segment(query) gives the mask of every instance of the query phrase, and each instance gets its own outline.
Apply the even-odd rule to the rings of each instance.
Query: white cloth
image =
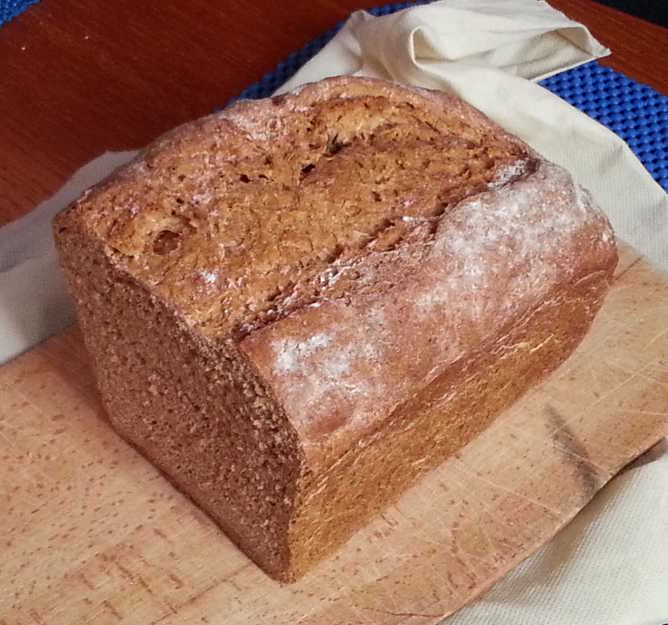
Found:
[[[446,0],[377,19],[362,11],[353,14],[340,34],[294,76],[281,90],[330,75],[353,73],[376,76],[456,93],[549,158],[570,170],[579,182],[590,189],[615,226],[617,233],[662,267],[668,269],[668,199],[620,138],[533,82],[608,53],[584,28],[542,2],[531,0]],[[611,482],[579,516],[554,539],[477,601],[449,619],[447,624],[544,625],[649,625],[668,622],[668,455],[665,444]],[[35,342],[62,328],[72,317],[54,264],[49,222],[53,214],[81,191],[134,153],[106,154],[80,170],[65,188],[26,217],[0,230],[0,362],[32,346]]]
[[[83,191],[103,178],[120,165],[131,159],[137,152],[106,153],[82,167],[57,193],[20,219],[0,228],[0,364],[28,349],[45,338],[58,332],[74,321],[74,315],[62,275],[57,267],[56,256],[51,230],[51,220],[57,213],[80,195]]]

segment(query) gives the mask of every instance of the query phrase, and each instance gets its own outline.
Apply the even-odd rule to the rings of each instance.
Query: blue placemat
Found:
[[[650,173],[664,189],[668,191],[668,97],[659,93],[648,86],[634,81],[596,62],[589,63],[546,79],[541,84],[612,130],[624,139]]]
[[[38,0],[0,0],[0,26],[1,26],[23,11],[32,4],[38,2]]]
[[[657,92],[650,87],[636,82],[619,73],[604,67],[596,62],[592,62],[544,80],[541,84],[620,135],[629,145],[650,173],[664,189],[668,190],[668,97]],[[290,77],[328,42],[342,26],[343,22],[293,53],[259,81],[245,89],[238,97],[251,98],[266,97]],[[0,26],[13,17],[38,0],[0,0]],[[388,14],[415,4],[424,4],[427,0],[414,3],[394,3],[368,10],[376,16]]]

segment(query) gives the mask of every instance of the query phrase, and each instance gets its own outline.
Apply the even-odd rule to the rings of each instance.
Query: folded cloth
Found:
[[[664,191],[656,184],[620,138],[533,82],[608,53],[581,24],[572,21],[545,3],[532,0],[445,0],[376,19],[363,11],[354,13],[336,37],[279,90],[285,91],[309,81],[345,73],[380,77],[456,93],[550,159],[568,168],[580,183],[589,188],[612,221],[618,234],[664,268],[668,270],[668,202]],[[648,625],[668,620],[668,454],[665,443],[610,483],[580,515],[554,539],[481,598],[449,619],[447,624],[570,625]],[[0,363],[62,328],[72,317],[55,265],[50,233],[50,217],[86,187],[132,157],[134,152],[104,155],[81,169],[58,194],[24,218],[0,230]]]

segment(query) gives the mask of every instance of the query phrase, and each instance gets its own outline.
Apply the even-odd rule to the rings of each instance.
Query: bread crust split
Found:
[[[327,555],[419,478],[482,431],[499,413],[566,359],[587,331],[607,291],[617,260],[614,236],[607,219],[569,175],[454,96],[368,79],[338,77],[308,85],[293,93],[258,101],[244,101],[166,134],[59,215],[54,222],[55,238],[106,410],[113,426],[217,521],[226,533],[269,574],[283,581],[293,580]]]

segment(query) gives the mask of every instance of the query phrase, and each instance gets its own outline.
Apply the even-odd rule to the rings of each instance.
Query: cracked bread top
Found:
[[[234,340],[252,361],[285,410],[311,458],[330,462],[456,361],[469,359],[565,284],[573,284],[599,272],[609,276],[616,263],[615,240],[607,220],[564,170],[543,160],[525,144],[455,97],[370,79],[339,77],[308,85],[290,94],[256,102],[242,101],[221,112],[175,129],[151,145],[133,162],[82,197],[56,222],[56,230],[72,219],[103,244],[112,262],[173,308],[192,329],[207,340]]]
[[[525,145],[500,130],[479,113],[453,97],[372,80],[337,77],[267,101],[241,101],[219,113],[185,125],[162,137],[107,182],[88,193],[73,206],[93,235],[105,242],[110,254],[121,267],[175,307],[188,322],[209,338],[243,334],[318,298],[321,287],[333,279],[334,261],[363,256],[374,250],[396,248],[421,222],[430,221],[433,226],[461,199],[516,178],[532,166],[533,159]]]

